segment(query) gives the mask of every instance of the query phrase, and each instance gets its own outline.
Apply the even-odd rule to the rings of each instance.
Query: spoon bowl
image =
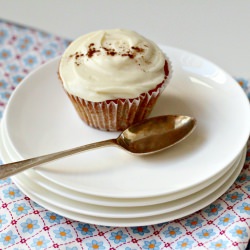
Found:
[[[172,146],[186,138],[193,131],[196,126],[196,119],[191,117],[180,115],[168,115],[164,116],[160,116],[147,119],[144,120],[131,126],[125,130],[115,139],[110,139],[85,145],[71,149],[66,150],[46,155],[40,156],[25,160],[1,165],[0,168],[0,179],[8,177],[30,168],[64,157],[92,149],[105,146],[117,146],[133,154],[139,155],[150,154],[163,150]]]
[[[165,116],[160,116],[147,119],[135,124],[123,131],[117,139],[116,143],[123,148],[128,151],[135,154],[149,154],[157,152],[165,149],[172,146],[186,138],[194,129],[196,125],[196,121],[193,117],[180,115],[169,115]]]

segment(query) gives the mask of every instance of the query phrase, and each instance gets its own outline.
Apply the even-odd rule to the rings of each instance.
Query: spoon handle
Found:
[[[103,141],[102,141],[89,144],[66,150],[54,153],[36,157],[29,159],[23,160],[16,162],[0,165],[0,179],[5,178],[18,173],[25,170],[36,166],[45,163],[49,162],[68,156],[88,150],[100,147],[115,145],[117,145],[116,140],[117,139],[111,139]]]

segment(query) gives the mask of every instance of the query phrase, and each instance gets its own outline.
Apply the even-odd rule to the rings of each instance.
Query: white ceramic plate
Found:
[[[66,199],[62,199],[62,203],[55,205],[53,199],[53,195],[45,190],[36,189],[30,180],[31,179],[23,179],[23,174],[16,175],[13,179],[18,188],[33,200],[48,209],[68,218],[84,222],[102,225],[111,226],[139,226],[160,223],[168,221],[182,217],[194,212],[206,206],[223,194],[232,184],[235,180],[240,172],[245,161],[246,150],[244,148],[242,155],[240,163],[236,165],[236,169],[226,182],[214,192],[209,195],[201,200],[193,204],[177,210],[175,211],[150,216],[142,217],[137,217],[119,218],[115,218],[116,216],[107,217],[95,216],[90,215],[83,213],[79,213],[71,209],[75,204],[70,203],[71,205],[68,209],[64,207]],[[2,143],[0,143],[0,150],[2,158],[6,162],[10,161]],[[111,213],[115,211],[111,207]],[[84,204],[82,204],[82,208],[84,209]],[[42,193],[42,197],[38,194]],[[54,197],[56,200],[59,197]],[[35,192],[38,190],[38,193]]]
[[[35,169],[36,171],[46,178],[69,189],[84,193],[106,197],[121,198],[135,198],[150,197],[175,193],[195,186],[214,177],[233,162],[244,146],[249,136],[250,122],[249,102],[240,86],[226,73],[215,65],[200,57],[185,51],[167,47],[162,47],[172,62],[174,71],[172,81],[163,93],[156,105],[151,116],[166,114],[182,114],[195,116],[198,122],[198,127],[190,137],[170,149],[157,154],[143,157],[132,156],[117,148],[104,148],[80,154],[53,162]],[[89,127],[79,119],[66,95],[63,91],[57,76],[57,71],[59,59],[58,58],[39,68],[22,81],[13,94],[7,106],[5,114],[7,133],[13,147],[20,158],[28,158],[65,149],[100,140],[116,137],[118,133],[103,132]]]
[[[97,196],[90,195],[80,192],[75,191],[64,187],[48,180],[32,169],[26,171],[25,174],[29,176],[36,183],[49,191],[64,197],[74,200],[90,204],[98,205],[102,206],[125,207],[132,207],[149,205],[153,205],[167,202],[189,196],[197,192],[206,187],[216,185],[215,183],[219,178],[229,176],[234,166],[238,164],[241,158],[241,154],[237,158],[232,165],[230,165],[213,178],[206,181],[201,184],[177,193],[160,196],[156,196],[148,198],[122,199]],[[0,129],[3,146],[5,150],[9,157],[10,161],[18,161],[18,156],[16,156],[14,151],[11,149],[8,138],[6,137],[5,128],[5,123],[2,119]]]
[[[14,178],[16,184],[19,188],[23,192],[33,200],[42,206],[65,217],[67,217],[74,220],[101,225],[112,226],[140,226],[161,223],[183,217],[205,207],[218,198],[231,186],[239,174],[245,161],[245,156],[244,154],[238,166],[236,166],[234,173],[230,177],[223,185],[214,192],[209,194],[208,196],[186,207],[170,212],[151,216],[131,218],[112,218],[107,217],[91,216],[84,213],[78,213],[72,210],[72,208],[68,209],[63,208],[62,205],[63,204],[55,205],[43,199],[48,196],[48,192],[44,193],[42,198],[33,191],[33,186],[26,185],[22,179]]]
[[[67,190],[60,190],[62,186],[55,187],[51,189],[51,182],[47,181],[45,187],[42,179],[33,171],[27,171],[21,174],[12,177],[13,181],[23,186],[23,190],[29,190],[29,195],[37,197],[51,204],[76,213],[107,218],[133,218],[146,217],[174,211],[181,209],[194,203],[206,197],[222,186],[234,172],[238,166],[243,154],[245,157],[245,151],[244,151],[234,165],[230,168],[226,174],[206,188],[184,198],[178,199],[171,202],[166,202],[161,204],[135,207],[112,207],[112,200],[110,206],[99,206],[83,202],[69,198],[65,195],[75,191]],[[2,152],[2,159],[7,163],[10,159],[10,158],[3,143]],[[58,195],[58,190],[62,193]]]
[[[58,206],[64,209],[81,214],[109,218],[133,218],[146,217],[150,216],[157,215],[178,210],[190,205],[206,197],[215,191],[222,186],[223,186],[236,170],[239,164],[235,164],[227,173],[214,183],[207,187],[189,196],[169,202],[164,203],[155,205],[142,206],[132,207],[113,207],[112,205],[108,206],[101,206],[90,204],[83,202],[66,198],[63,194],[59,195],[47,189],[48,185],[47,184],[45,188],[35,181],[33,181],[36,177],[32,174],[30,172],[25,174],[25,173],[12,177],[13,181],[23,185],[25,190],[29,190],[31,197],[35,196],[53,205]],[[242,154],[240,158],[242,158]]]

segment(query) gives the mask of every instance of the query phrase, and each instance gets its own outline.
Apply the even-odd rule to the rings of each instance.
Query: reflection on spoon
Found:
[[[20,161],[2,165],[0,167],[0,179],[10,176],[35,166],[55,160],[64,157],[99,147],[108,146],[117,146],[131,153],[139,155],[149,154],[157,152],[174,145],[184,139],[193,131],[196,126],[196,120],[192,117],[180,115],[167,115],[165,116],[160,116],[147,119],[133,125],[122,132],[118,138],[93,143],[67,150],[42,156]]]

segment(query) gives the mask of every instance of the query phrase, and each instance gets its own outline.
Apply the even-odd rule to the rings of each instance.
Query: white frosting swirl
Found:
[[[80,37],[70,44],[62,56],[59,67],[59,73],[65,89],[69,93],[89,101],[96,102],[121,98],[134,98],[156,87],[156,85],[164,81],[165,75],[164,69],[165,61],[165,56],[156,44],[133,31],[116,29],[114,30],[102,30],[84,35]]]

